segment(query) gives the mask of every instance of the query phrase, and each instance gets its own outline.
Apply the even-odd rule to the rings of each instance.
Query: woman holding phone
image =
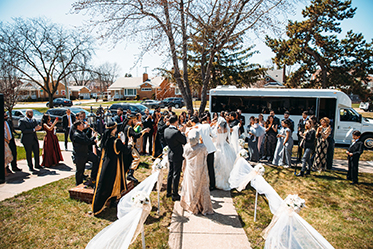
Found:
[[[45,167],[50,167],[56,165],[61,161],[63,161],[63,159],[60,148],[57,136],[55,134],[56,125],[58,121],[58,116],[52,124],[49,114],[44,114],[42,120],[42,126],[46,133],[44,140],[42,158],[42,163],[41,165]]]

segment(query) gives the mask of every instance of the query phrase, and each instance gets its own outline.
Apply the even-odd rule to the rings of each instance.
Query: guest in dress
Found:
[[[274,153],[274,157],[272,163],[273,164],[279,166],[283,166],[284,152],[284,142],[286,135],[286,129],[284,126],[284,121],[281,122],[281,127],[278,131],[277,137],[277,141],[276,148]]]
[[[256,134],[257,135],[258,124],[255,123],[255,118],[256,117],[252,116],[250,118],[250,123],[248,127],[248,136],[246,140],[247,140],[248,144],[248,151],[250,159],[250,161],[256,162],[259,161],[259,157],[258,146],[257,144],[258,142]]]
[[[126,190],[126,183],[125,174],[128,169],[129,165],[125,165],[122,159],[124,155],[130,155],[130,149],[123,144],[121,140],[117,138],[116,134],[117,130],[117,124],[113,122],[109,122],[107,125],[101,141],[102,155],[100,162],[99,172],[97,176],[97,180],[92,205],[93,214],[96,215],[100,213],[104,208],[107,201],[111,199],[113,205],[121,196],[121,192]]]
[[[63,161],[63,159],[60,148],[57,136],[55,134],[56,125],[58,121],[57,117],[53,123],[52,124],[49,114],[44,114],[42,120],[42,126],[46,133],[44,140],[42,158],[42,163],[41,165],[45,167],[50,167],[56,165],[61,161]]]
[[[292,150],[293,144],[292,132],[291,127],[293,127],[293,124],[291,120],[289,119],[285,119],[284,121],[285,133],[285,137],[283,145],[284,147],[284,159],[285,159],[284,163],[284,167],[290,167],[292,166],[291,161]]]
[[[186,126],[185,117],[183,115],[179,115],[178,128],[181,132],[185,132],[186,128]]]
[[[265,157],[268,161],[270,164],[273,160],[273,159],[276,147],[276,139],[278,127],[278,125],[274,123],[274,118],[273,116],[269,116],[265,124],[266,133],[265,138],[265,148],[264,146],[265,153]]]
[[[311,166],[312,166],[310,157],[313,152],[315,148],[315,136],[316,132],[314,128],[313,124],[311,120],[306,120],[306,122],[304,128],[304,132],[302,132],[298,133],[301,138],[299,142],[299,146],[303,149],[304,149],[304,153],[302,159],[302,168],[300,172],[297,176],[300,176],[309,175],[311,171]],[[308,164],[308,168],[307,170],[307,166]]]
[[[317,143],[315,152],[315,156],[313,164],[313,168],[320,171],[321,172],[326,169],[327,159],[327,153],[329,144],[327,138],[330,136],[331,132],[331,128],[329,124],[330,122],[329,118],[325,117],[320,120],[320,125],[317,129],[316,133]]]
[[[206,146],[203,144],[199,143],[200,137],[199,133],[197,129],[191,129],[188,134],[188,143],[184,146],[185,169],[183,175],[183,179],[181,193],[181,200],[180,205],[186,210],[194,214],[202,213],[204,215],[209,214],[213,214],[213,211],[209,188],[209,181],[207,165],[207,156],[208,154]]]

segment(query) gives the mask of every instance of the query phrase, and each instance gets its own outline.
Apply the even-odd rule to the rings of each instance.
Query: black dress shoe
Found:
[[[43,169],[45,167],[38,165],[34,167],[38,169]]]
[[[304,175],[310,175],[310,170],[307,170]]]
[[[8,168],[10,167],[6,167],[6,173],[9,174],[13,174],[13,172]]]
[[[172,201],[180,201],[181,198],[179,194],[178,196],[174,197],[172,197]]]
[[[355,182],[351,182],[353,183],[350,183],[350,185],[357,185],[359,183]]]
[[[29,171],[33,172],[37,171],[33,168],[29,168]]]
[[[11,170],[16,171],[22,171],[22,169],[21,169],[16,166],[11,168],[13,169]]]
[[[167,193],[166,196],[167,198],[172,197],[172,194],[171,193]]]
[[[304,176],[304,172],[302,171],[301,171],[297,174],[295,175],[298,177],[303,177]]]
[[[210,187],[210,191],[216,190],[216,187]]]

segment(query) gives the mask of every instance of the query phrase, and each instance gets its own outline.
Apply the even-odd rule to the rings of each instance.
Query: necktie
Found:
[[[121,116],[121,122],[123,122],[123,116]]]
[[[8,125],[7,124],[5,120],[4,122],[4,126],[6,130],[7,139],[10,140],[11,138],[11,136]]]

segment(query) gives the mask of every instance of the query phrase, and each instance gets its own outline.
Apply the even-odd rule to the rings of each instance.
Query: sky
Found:
[[[43,16],[48,18],[55,22],[71,27],[82,25],[86,17],[82,15],[70,14],[71,4],[75,2],[74,0],[0,0],[0,21],[5,22],[11,22],[14,17],[31,18]],[[93,59],[93,64],[97,66],[106,62],[114,63],[115,62],[121,67],[121,77],[126,73],[130,73],[134,76],[140,76],[147,70],[150,77],[155,76],[156,72],[154,69],[161,66],[164,59],[157,54],[152,53],[144,56],[141,64],[134,66],[134,63],[140,52],[136,43],[128,44],[120,43],[114,48],[107,44],[100,44]],[[367,41],[373,40],[373,29],[369,26],[373,24],[373,16],[371,12],[373,8],[373,0],[352,0],[352,7],[358,7],[354,18],[343,21],[342,24],[343,36],[347,31],[352,29],[356,33],[361,32]],[[249,40],[255,45],[255,50],[261,52],[253,56],[250,60],[251,63],[258,63],[267,67],[270,63],[271,59],[274,55],[268,47],[264,44],[263,39],[254,36]],[[290,15],[288,19],[295,20],[302,20],[301,11],[305,5],[299,3],[294,16]],[[304,0],[305,3],[309,3],[309,0]],[[172,67],[170,62],[169,67]]]

